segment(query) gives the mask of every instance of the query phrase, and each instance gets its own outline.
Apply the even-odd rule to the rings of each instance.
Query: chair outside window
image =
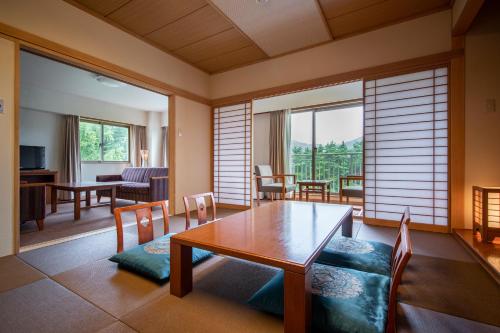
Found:
[[[345,196],[348,204],[349,202],[349,197],[363,198],[363,186],[362,184],[363,180],[363,176],[358,176],[350,175],[352,176],[339,177],[339,199],[341,203]]]
[[[255,176],[257,188],[257,204],[260,205],[260,198],[259,194],[262,192],[271,194],[271,200],[275,199],[274,198],[275,194],[280,194],[282,199],[286,199],[286,194],[293,192],[292,198],[295,199],[296,189],[296,174],[285,174],[273,175],[272,169],[270,165],[255,165]],[[293,182],[287,184],[287,177],[293,177]]]

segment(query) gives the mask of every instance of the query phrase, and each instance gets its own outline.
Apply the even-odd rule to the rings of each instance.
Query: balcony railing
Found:
[[[361,175],[363,171],[363,160],[361,152],[352,152],[348,153],[316,153],[316,167],[315,178],[318,180],[332,180],[332,192],[338,193],[339,189],[339,177],[351,175]],[[291,154],[290,159],[290,168],[291,172],[297,175],[297,180],[301,180],[312,179],[312,157],[311,153],[302,153],[300,154]]]

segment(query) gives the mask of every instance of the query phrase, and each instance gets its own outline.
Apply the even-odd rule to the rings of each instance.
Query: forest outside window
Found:
[[[82,119],[80,122],[80,153],[82,162],[129,162],[129,148],[130,128],[126,125]]]

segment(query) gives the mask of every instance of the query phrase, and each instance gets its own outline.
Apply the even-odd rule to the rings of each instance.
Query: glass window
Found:
[[[90,161],[99,162],[103,161],[108,162],[129,162],[129,127],[125,125],[118,125],[93,121],[81,120],[80,123],[80,149],[81,161]]]

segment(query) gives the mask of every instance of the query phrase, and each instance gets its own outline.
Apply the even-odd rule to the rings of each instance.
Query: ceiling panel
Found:
[[[324,21],[320,8],[315,0],[260,1],[210,0],[216,6],[249,37],[265,52],[270,56],[278,55],[330,40],[330,33]]]
[[[387,0],[318,0],[321,6],[324,14],[327,19],[347,14],[350,12],[358,10],[376,4],[386,1]]]
[[[189,14],[207,5],[206,0],[184,0],[180,1],[176,0],[132,0],[109,15],[108,18],[140,35],[144,35],[149,33]]]
[[[170,50],[175,50],[206,38],[229,29],[233,28],[230,22],[209,5],[206,5],[200,9],[145,36]]]
[[[357,10],[348,13],[344,15],[338,16],[328,20],[329,25],[334,38],[342,37],[348,35],[365,31],[381,26],[397,22],[420,14],[424,14],[437,9],[443,8],[449,5],[449,0],[388,0],[383,2]]]
[[[206,60],[200,62],[196,64],[196,65],[209,72],[217,72],[240,66],[244,64],[248,64],[267,58],[266,54],[264,54],[257,46],[251,45],[242,49],[228,53]]]
[[[125,4],[131,0],[77,0],[77,2],[85,7],[90,9],[102,15],[107,15],[121,6]]]
[[[203,40],[177,50],[174,53],[191,62],[195,63],[243,48],[252,44],[250,40],[243,35],[236,29],[233,28],[207,38]]]

